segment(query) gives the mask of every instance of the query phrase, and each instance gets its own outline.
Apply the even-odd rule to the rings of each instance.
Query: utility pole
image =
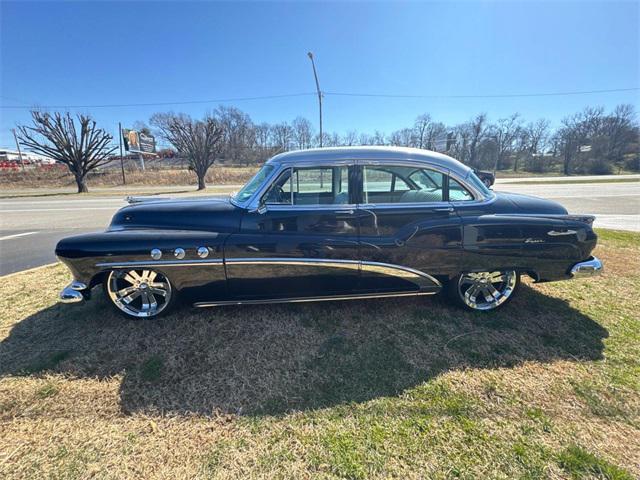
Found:
[[[320,129],[319,138],[319,145],[322,149],[323,136],[322,117],[322,94],[320,89],[316,70],[314,60],[313,53],[308,51],[308,57],[310,58],[312,65],[315,81],[317,90],[319,106],[319,131]]]
[[[12,129],[13,134],[16,145],[19,155],[20,163],[23,171],[25,170],[24,163],[20,147],[16,134],[15,129]]]
[[[123,185],[126,185],[126,181],[125,174],[123,159],[123,151],[122,140],[123,142],[122,131],[121,122],[119,122],[119,143],[120,153],[121,169],[122,173]]]

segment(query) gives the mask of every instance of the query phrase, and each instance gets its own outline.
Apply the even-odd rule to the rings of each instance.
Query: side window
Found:
[[[280,174],[263,197],[263,203],[270,205],[291,205],[291,169],[287,169]]]
[[[363,190],[364,202],[373,204],[388,203],[421,203],[442,202],[444,198],[443,191],[444,175],[433,170],[410,167],[389,165],[380,167],[363,166]]]
[[[403,192],[410,189],[406,182],[401,178],[392,170],[380,168],[365,167],[365,182],[368,188],[367,192],[381,192],[385,193],[398,192]]]
[[[339,166],[341,167],[290,168],[282,173],[269,189],[264,198],[265,204],[296,205],[320,205],[343,204],[349,203],[348,180],[348,166]]]
[[[449,178],[449,201],[467,201],[474,200],[473,195],[461,184],[453,178]]]

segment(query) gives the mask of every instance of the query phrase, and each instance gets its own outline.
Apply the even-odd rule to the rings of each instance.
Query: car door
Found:
[[[247,299],[316,297],[344,294],[353,290],[359,275],[358,244],[358,227],[355,204],[349,186],[355,168],[346,161],[309,167],[282,166],[281,171],[263,197],[260,208],[246,213],[242,218],[240,232],[230,236],[225,245],[225,262],[229,292],[233,297]]]
[[[462,243],[462,232],[460,220],[446,197],[448,177],[445,172],[426,167],[422,163],[410,164],[375,161],[359,161],[358,166],[359,203],[358,208],[359,215],[361,272],[360,289],[369,292],[398,291],[415,291],[434,292],[440,289],[440,282],[437,277],[443,277],[457,273]]]

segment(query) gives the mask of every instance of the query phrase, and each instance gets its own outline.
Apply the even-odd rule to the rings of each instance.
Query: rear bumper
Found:
[[[73,281],[60,292],[59,297],[59,301],[62,303],[79,303],[83,302],[85,298],[83,292],[87,290],[87,287],[83,282]]]
[[[588,277],[600,274],[603,269],[603,265],[601,261],[596,257],[591,256],[588,260],[586,260],[578,263],[573,266],[570,271],[570,275],[574,278]]]

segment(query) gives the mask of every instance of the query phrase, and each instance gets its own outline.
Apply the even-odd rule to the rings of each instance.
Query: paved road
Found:
[[[0,200],[0,276],[56,261],[53,251],[58,240],[68,235],[104,229],[108,224],[114,212],[126,203],[121,197],[109,196],[96,196],[79,198],[67,195],[54,195],[41,197],[4,198]],[[572,213],[587,213],[597,215],[596,226],[601,227],[640,231],[640,182],[564,184],[538,184],[520,185],[516,183],[499,181],[495,187],[497,191],[509,191],[539,196],[560,202]]]

